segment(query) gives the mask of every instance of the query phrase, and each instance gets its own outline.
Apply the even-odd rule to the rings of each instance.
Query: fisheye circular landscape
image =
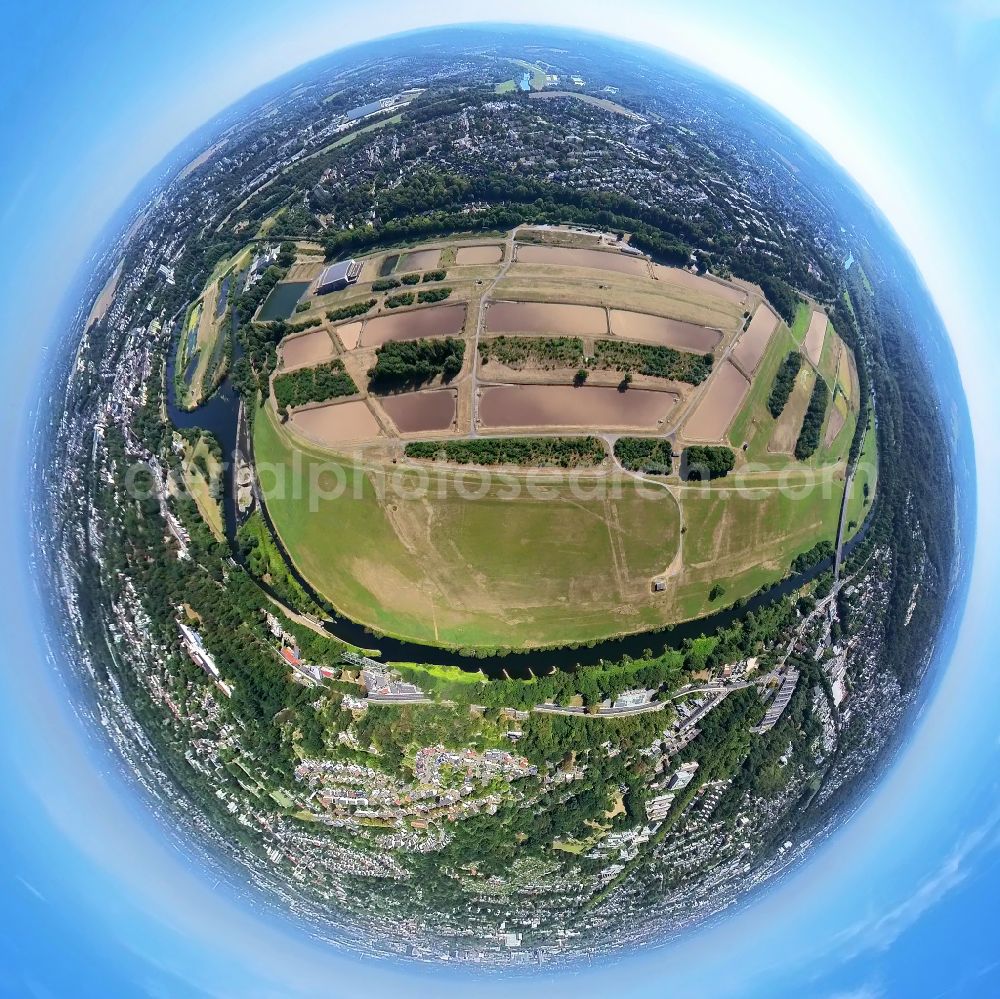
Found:
[[[581,35],[521,29],[444,29],[354,47],[269,84],[206,125],[156,173],[93,268],[88,294],[54,361],[49,437],[35,512],[54,619],[123,757],[191,843],[320,932],[363,953],[500,966],[585,958],[666,938],[717,913],[789,870],[832,831],[885,768],[913,716],[957,572],[954,420],[962,389],[942,325],[903,248],[866,199],[812,141],[741,92],[652,51]]]

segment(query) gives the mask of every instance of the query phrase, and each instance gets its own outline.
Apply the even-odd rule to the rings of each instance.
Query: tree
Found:
[[[696,481],[710,480],[723,477],[735,467],[735,457],[732,449],[724,446],[692,446],[685,449],[683,474],[686,479]]]
[[[589,374],[588,370],[584,368],[580,368],[576,373],[574,377],[574,385],[579,387],[585,384],[588,378]]]

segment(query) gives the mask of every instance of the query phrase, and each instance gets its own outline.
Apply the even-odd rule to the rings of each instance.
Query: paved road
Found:
[[[498,283],[505,277],[514,261],[516,228],[508,233],[505,239],[505,259],[502,266],[480,298],[478,318],[472,348],[471,371],[471,401],[472,413],[470,438],[479,437],[479,403],[478,364],[480,337],[484,330],[489,302]]]
[[[853,487],[853,482],[857,468],[857,461],[849,465],[845,481],[845,486],[839,520],[834,563],[834,587],[836,591],[840,578],[840,574],[848,506]]]

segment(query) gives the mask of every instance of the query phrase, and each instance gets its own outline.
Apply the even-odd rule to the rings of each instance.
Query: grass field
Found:
[[[728,433],[728,437],[733,446],[739,448],[745,441],[749,443],[747,454],[751,460],[767,460],[766,447],[775,423],[766,406],[777,371],[785,357],[796,346],[787,327],[781,323],[771,340],[756,373],[749,393],[740,411],[733,420]]]
[[[774,488],[781,476],[762,480],[770,484],[768,488],[737,491],[717,486],[710,489],[694,489],[682,500],[686,530],[684,558],[687,576],[691,582],[721,582],[726,586],[728,599],[736,598],[725,577],[749,573],[768,581],[786,574],[793,557],[823,537],[833,538],[838,520],[840,499],[843,493],[843,475],[831,469],[820,473],[804,472],[796,479],[788,478],[789,489]]]
[[[218,462],[208,449],[206,442],[202,439],[193,447],[189,445],[185,448],[183,475],[186,488],[198,507],[199,512],[216,538],[220,541],[224,540],[224,529],[221,505],[212,492],[211,483],[221,482],[221,469]],[[197,462],[203,459],[209,470],[209,480],[207,480]]]
[[[873,422],[869,422],[856,470],[851,497],[848,501],[848,534],[854,534],[865,518],[869,505],[874,498],[878,476],[877,436]],[[865,497],[866,484],[868,488],[868,501]]]
[[[395,467],[396,486],[389,489],[386,474],[311,449],[289,437],[263,409],[255,421],[255,452],[272,520],[301,573],[343,613],[383,633],[438,644],[462,647],[526,647],[580,642],[651,628],[705,614],[785,576],[792,557],[834,532],[842,487],[841,472],[806,473],[824,483],[802,499],[778,490],[783,477],[768,473],[753,480],[759,488],[744,497],[720,486],[679,488],[679,503],[667,489],[641,488],[629,477],[615,481],[619,494],[590,498],[542,476],[508,475],[476,499],[469,499],[474,481],[454,471],[431,470],[419,496],[415,470]],[[308,487],[295,492],[290,472],[300,460],[302,480],[328,496],[341,484],[341,495],[310,505]],[[650,579],[670,568],[667,593],[653,594]],[[725,599],[711,603],[707,594],[717,581],[725,586]],[[523,493],[528,480],[549,497],[536,499]],[[515,501],[508,498],[515,486],[523,491]]]
[[[417,472],[401,471],[395,488],[381,475],[301,449],[304,478],[316,482],[320,490],[333,490],[338,479],[348,487],[341,497],[320,502],[317,512],[310,512],[308,498],[292,499],[290,472],[292,447],[263,411],[256,420],[255,443],[258,465],[284,463],[288,469],[285,498],[270,497],[267,506],[282,538],[303,574],[345,614],[386,633],[450,645],[511,646],[546,645],[639,629],[657,622],[656,606],[649,601],[651,577],[663,571],[677,552],[680,514],[668,492],[657,489],[657,499],[646,498],[630,479],[621,484],[621,498],[577,498],[563,485],[548,486],[551,498],[506,500],[512,485],[498,480],[480,499],[467,499],[460,491],[469,478],[458,473],[429,472],[429,495],[417,496]]]
[[[795,317],[791,329],[791,333],[796,343],[800,345],[803,343],[809,324],[812,311],[811,307],[805,301],[800,301],[798,305]]]

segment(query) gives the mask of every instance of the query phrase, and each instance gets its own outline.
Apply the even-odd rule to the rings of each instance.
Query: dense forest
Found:
[[[456,376],[462,368],[465,346],[462,340],[452,337],[436,339],[420,339],[408,341],[390,341],[377,349],[375,365],[369,370],[369,390],[378,393],[386,393],[418,388],[438,377],[447,382]]]
[[[277,375],[273,381],[274,396],[279,410],[283,415],[289,408],[357,394],[358,388],[345,369],[342,361],[337,358],[329,362],[310,368],[304,368],[289,373]]]
[[[665,439],[654,438],[620,437],[615,441],[614,454],[624,469],[649,474],[670,475],[673,465],[673,452],[671,442]]]
[[[699,481],[722,478],[735,468],[735,455],[731,448],[723,446],[690,446],[684,450],[682,475],[686,480]]]

